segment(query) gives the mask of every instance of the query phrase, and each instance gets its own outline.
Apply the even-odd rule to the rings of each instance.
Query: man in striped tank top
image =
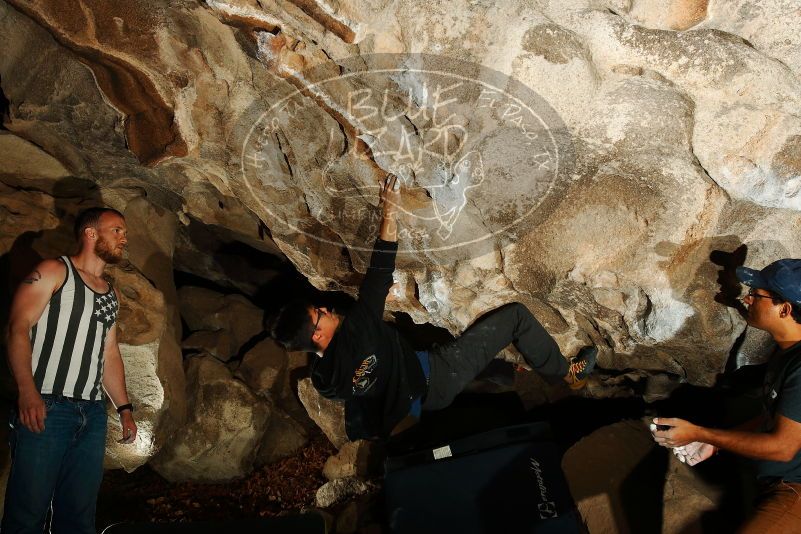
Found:
[[[76,220],[75,229],[80,248],[77,255],[42,261],[20,285],[13,299],[9,324],[8,359],[18,390],[18,406],[12,415],[10,439],[12,461],[6,494],[1,534],[42,533],[48,512],[52,508],[51,530],[55,533],[77,533],[94,534],[96,500],[102,478],[106,431],[105,392],[118,409],[123,433],[120,443],[133,443],[137,431],[126,389],[123,363],[118,347],[116,321],[119,305],[116,291],[103,277],[105,265],[121,261],[127,242],[125,220],[118,211],[105,208],[92,208],[81,213]]]

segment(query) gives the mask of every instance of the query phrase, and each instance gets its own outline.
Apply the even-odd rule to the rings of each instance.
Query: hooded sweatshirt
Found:
[[[315,359],[312,365],[312,383],[325,398],[345,400],[346,431],[350,440],[389,436],[392,430],[409,412],[413,400],[425,394],[426,381],[418,359],[410,343],[383,320],[385,301],[393,281],[397,243],[379,240],[375,244],[370,263],[360,288],[357,302],[342,320],[333,338],[321,357]]]

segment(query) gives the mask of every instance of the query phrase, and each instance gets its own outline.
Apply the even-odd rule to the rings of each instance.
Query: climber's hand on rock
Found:
[[[382,205],[383,214],[383,218],[396,217],[400,202],[400,187],[401,181],[396,175],[388,174],[382,185],[380,195],[380,201]]]

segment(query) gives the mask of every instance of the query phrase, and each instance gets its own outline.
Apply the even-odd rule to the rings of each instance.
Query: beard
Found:
[[[95,254],[107,264],[118,264],[123,258],[123,253],[121,249],[112,249],[108,241],[102,237],[98,237],[95,247]],[[115,254],[116,250],[120,251]]]

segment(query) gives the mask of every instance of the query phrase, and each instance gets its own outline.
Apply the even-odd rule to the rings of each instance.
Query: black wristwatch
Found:
[[[120,414],[124,411],[129,409],[132,413],[134,410],[133,406],[131,403],[127,403],[119,406],[116,409],[117,413]]]

